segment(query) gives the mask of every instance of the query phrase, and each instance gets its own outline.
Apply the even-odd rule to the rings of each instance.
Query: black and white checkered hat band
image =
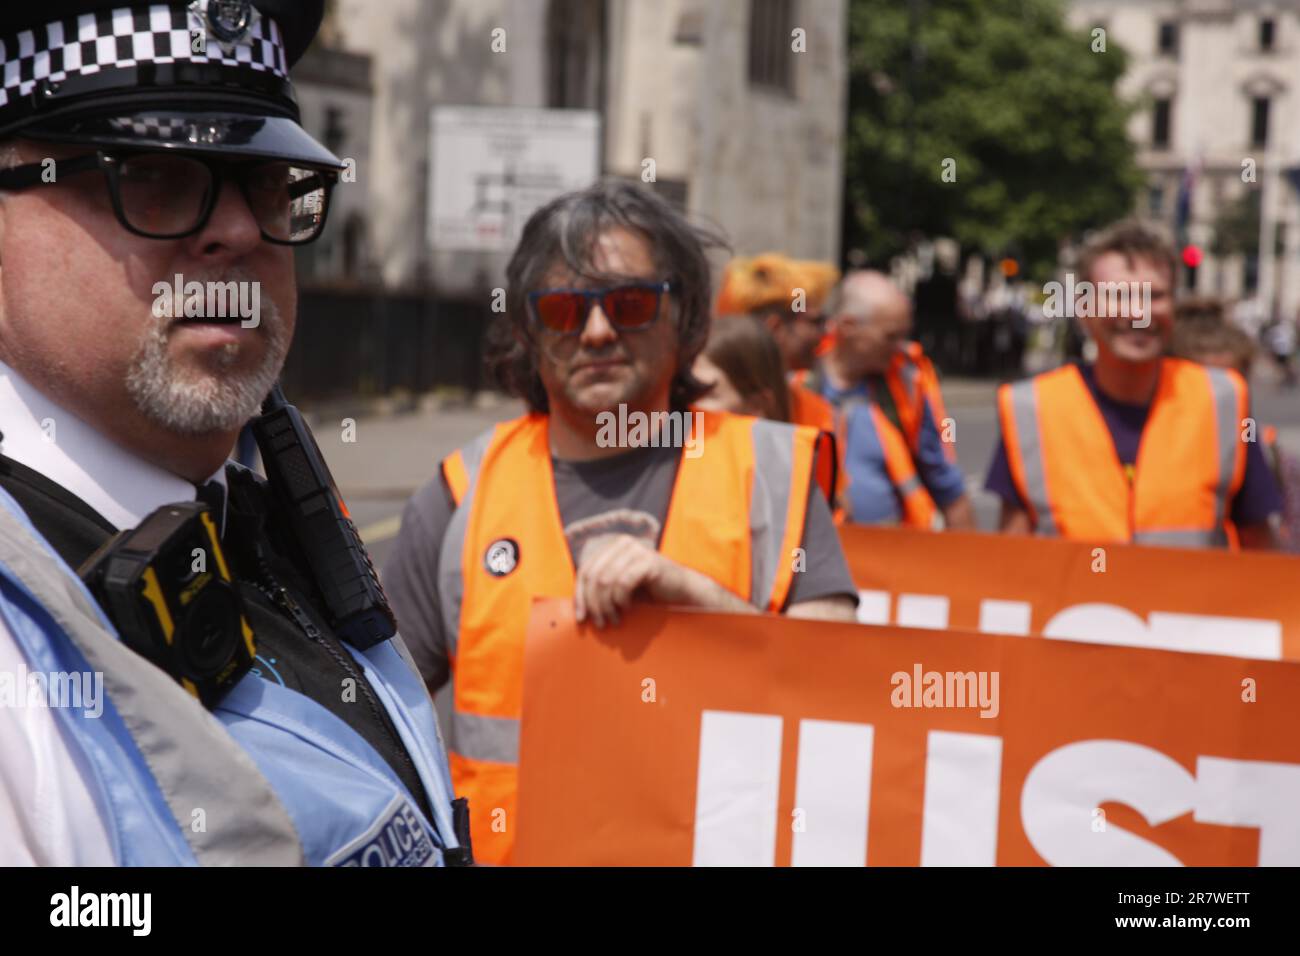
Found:
[[[56,82],[72,77],[146,64],[209,63],[249,69],[287,78],[286,58],[279,26],[267,17],[256,18],[246,38],[234,45],[224,45],[207,33],[202,17],[183,7],[162,3],[146,6],[124,7],[54,21],[34,30],[25,31],[0,42],[0,59],[3,63],[3,81],[0,90],[0,109],[31,93],[40,80]],[[194,52],[195,36],[203,36],[205,53]]]
[[[193,127],[193,121],[185,118],[160,116],[131,116],[110,118],[106,120],[108,127],[117,132],[139,138],[157,140],[170,140],[186,138]]]

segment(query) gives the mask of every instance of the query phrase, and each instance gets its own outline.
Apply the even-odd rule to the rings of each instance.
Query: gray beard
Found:
[[[259,329],[266,339],[265,357],[255,369],[240,373],[231,372],[240,357],[238,344],[227,345],[213,356],[205,368],[195,370],[181,369],[169,354],[167,331],[172,319],[157,318],[142,340],[128,371],[125,383],[128,394],[140,412],[150,420],[168,430],[180,434],[195,435],[237,430],[260,411],[261,404],[278,378],[290,344],[276,304],[268,300],[262,304]]]

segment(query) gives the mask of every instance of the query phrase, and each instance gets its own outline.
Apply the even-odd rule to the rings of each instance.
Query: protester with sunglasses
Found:
[[[405,637],[431,690],[446,683],[455,660],[451,760],[458,793],[470,799],[476,859],[507,863],[515,836],[515,789],[525,631],[531,600],[538,596],[572,596],[576,617],[599,627],[612,627],[635,600],[746,613],[853,619],[857,598],[825,499],[813,482],[817,430],[691,407],[706,389],[690,371],[709,334],[710,277],[704,238],[667,202],[640,186],[610,181],[556,199],[529,218],[507,270],[507,316],[491,360],[504,385],[529,405],[525,416],[499,425],[445,460],[440,473],[410,501],[384,578]]]
[[[294,331],[297,306],[292,247],[319,237],[341,161],[302,130],[287,72],[314,36],[324,12],[322,0],[208,0],[141,3],[59,0],[43,4],[6,4],[0,15],[0,51],[5,78],[0,113],[0,679],[26,674],[25,689],[78,683],[77,697],[0,706],[0,864],[141,865],[219,864],[429,865],[466,858],[454,821],[449,776],[428,697],[398,640],[344,641],[322,602],[322,590],[264,480],[226,461],[237,436],[276,382]],[[113,609],[117,630],[75,573],[93,552],[159,510],[203,500],[222,550],[196,548],[203,564],[149,566],[144,594],[159,608],[162,576],[199,588],[218,571],[230,574],[250,625],[256,665],[209,702],[130,643],[149,622]],[[248,288],[255,315],[213,310],[204,289]],[[218,620],[198,598],[182,612],[157,614],[169,641],[189,616],[215,628]]]

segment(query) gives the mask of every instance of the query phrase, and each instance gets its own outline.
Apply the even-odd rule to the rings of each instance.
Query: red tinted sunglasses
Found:
[[[528,300],[533,321],[545,332],[558,335],[576,335],[582,332],[594,303],[599,302],[602,312],[616,328],[626,330],[645,328],[654,322],[659,314],[662,295],[676,290],[676,284],[670,280],[650,282],[636,282],[603,289],[546,289],[528,293]]]

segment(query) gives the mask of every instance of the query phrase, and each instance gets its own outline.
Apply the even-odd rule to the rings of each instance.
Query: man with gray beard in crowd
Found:
[[[0,57],[15,77],[24,69],[55,80],[0,107],[0,672],[91,673],[104,677],[104,720],[55,709],[0,710],[0,865],[213,864],[425,865],[468,861],[429,699],[381,606],[360,628],[338,611],[344,588],[309,559],[325,550],[288,517],[299,499],[227,459],[242,428],[259,413],[285,362],[298,310],[293,248],[319,237],[342,162],[301,128],[287,74],[322,22],[323,2],[152,2],[71,0],[35,10],[7,5],[0,14]],[[119,560],[87,589],[77,578],[106,548]],[[142,577],[130,559],[124,540],[151,556]],[[196,535],[181,540],[155,529],[180,521]],[[105,592],[109,574],[142,589]],[[134,51],[127,64],[106,61],[108,48]],[[296,496],[306,481],[299,451]]]

